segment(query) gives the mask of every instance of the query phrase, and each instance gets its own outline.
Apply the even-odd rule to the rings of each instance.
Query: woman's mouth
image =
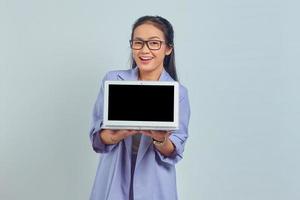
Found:
[[[153,57],[146,56],[143,56],[139,57],[142,63],[145,64],[149,63],[153,58]]]

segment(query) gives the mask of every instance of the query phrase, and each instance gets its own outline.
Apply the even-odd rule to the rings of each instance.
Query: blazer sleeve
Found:
[[[104,82],[109,79],[108,78],[108,74],[106,74],[100,84],[100,89],[95,103],[93,109],[92,113],[92,117],[89,134],[93,150],[98,153],[107,153],[111,151],[117,144],[108,145],[103,143],[100,138],[100,132],[102,128],[103,120],[104,97]]]
[[[156,151],[158,156],[161,161],[167,164],[174,165],[180,161],[183,157],[184,148],[186,141],[188,137],[188,127],[190,116],[190,107],[187,89],[182,86],[181,90],[179,91],[181,92],[179,102],[179,129],[171,133],[169,137],[170,141],[171,140],[175,147],[175,149],[172,155],[167,157],[167,156],[162,155],[156,148],[155,151]]]

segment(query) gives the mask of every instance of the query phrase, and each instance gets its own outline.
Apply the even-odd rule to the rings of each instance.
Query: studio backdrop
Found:
[[[187,87],[191,105],[191,116],[188,139],[183,159],[177,166],[177,182],[179,197],[183,200],[287,200],[300,199],[299,187],[300,167],[299,104],[300,100],[299,89],[299,18],[297,2],[273,0],[234,0],[224,1],[220,0],[204,1],[191,0],[183,1],[98,1],[68,0],[40,1],[0,0],[0,200],[81,200],[89,198],[99,158],[91,147],[88,135],[92,108],[98,92],[100,80],[108,70],[129,69],[130,50],[129,42],[132,25],[137,18],[144,15],[160,15],[168,19],[174,26],[176,61],[180,82]]]

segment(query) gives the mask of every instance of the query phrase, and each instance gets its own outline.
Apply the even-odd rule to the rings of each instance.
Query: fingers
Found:
[[[163,140],[165,138],[170,136],[171,132],[172,131],[165,131],[149,130],[141,130],[143,131],[138,131],[142,134],[146,136],[148,136],[154,139],[159,140]]]
[[[123,139],[136,134],[139,132],[135,130],[120,130],[115,134],[117,134]]]
[[[138,133],[138,131],[136,130],[127,130],[128,137],[130,135],[134,135]]]
[[[172,131],[166,131],[166,133],[169,137],[171,135]]]
[[[140,133],[144,135],[149,136],[151,137],[152,135],[151,131],[141,130],[143,131],[139,131]]]
[[[165,135],[166,134],[168,135],[172,132],[170,131],[162,131],[150,130],[150,133],[153,134],[158,134]]]
[[[106,129],[106,132],[112,136],[110,137],[116,138],[116,140],[121,140],[133,135],[138,134],[142,134],[146,136],[148,136],[155,139],[159,139],[167,137],[171,134],[171,131],[167,131],[153,130],[124,130],[110,129]]]

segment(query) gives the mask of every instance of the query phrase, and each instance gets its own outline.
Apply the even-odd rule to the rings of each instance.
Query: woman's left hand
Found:
[[[158,141],[162,142],[166,140],[166,138],[168,138],[171,133],[170,131],[165,131],[149,130],[144,130],[146,131],[141,131],[139,132],[147,136],[148,136],[157,141]]]

